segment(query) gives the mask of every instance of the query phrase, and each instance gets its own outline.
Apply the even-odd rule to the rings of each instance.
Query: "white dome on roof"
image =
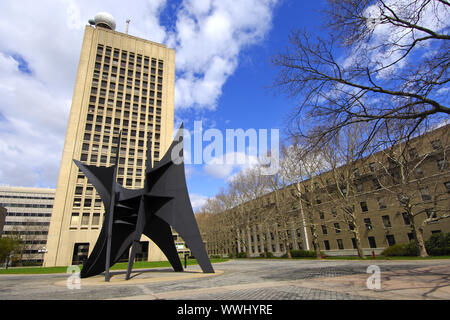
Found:
[[[116,25],[115,21],[112,15],[106,12],[101,12],[97,14],[96,14],[94,18],[95,24],[96,26],[105,27],[115,31]]]

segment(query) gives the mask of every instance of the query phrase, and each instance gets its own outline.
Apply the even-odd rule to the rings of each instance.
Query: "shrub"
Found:
[[[295,258],[311,257],[314,258],[316,257],[316,255],[315,251],[307,250],[291,250],[290,252],[292,257]]]
[[[273,253],[271,252],[266,252],[266,257],[265,257],[263,252],[262,254],[261,252],[260,257],[263,258],[273,258]]]
[[[247,256],[246,252],[240,252],[237,254],[237,258],[246,258]]]
[[[397,244],[390,246],[384,250],[381,254],[385,256],[416,256],[418,255],[418,251],[416,245],[414,241],[409,242],[411,243],[405,244]]]
[[[449,255],[450,253],[450,233],[436,233],[438,234],[433,234],[425,243],[426,248],[429,255],[437,256],[438,255]]]

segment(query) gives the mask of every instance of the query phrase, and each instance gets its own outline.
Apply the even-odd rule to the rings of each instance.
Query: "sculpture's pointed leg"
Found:
[[[145,205],[144,196],[142,196],[140,202],[137,221],[136,225],[136,229],[134,234],[133,243],[131,251],[131,254],[129,258],[128,266],[126,276],[126,280],[129,280],[134,262],[137,246],[141,237],[146,223],[145,212]]]

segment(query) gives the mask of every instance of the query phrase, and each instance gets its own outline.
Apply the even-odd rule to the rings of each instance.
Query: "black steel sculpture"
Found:
[[[115,264],[124,253],[131,247],[126,277],[127,281],[130,276],[140,238],[143,234],[150,238],[164,253],[176,272],[183,270],[174,242],[170,225],[174,228],[184,240],[191,252],[198,262],[204,273],[215,273],[210,262],[196,222],[188,194],[185,177],[183,158],[183,124],[162,160],[152,166],[151,155],[151,137],[147,141],[147,156],[144,183],[144,189],[133,190],[125,188],[116,182],[117,168],[120,148],[121,134],[119,134],[115,165],[108,167],[101,167],[83,164],[79,161],[73,160],[79,169],[85,174],[91,184],[95,187],[103,202],[105,209],[105,217],[99,237],[89,257],[84,263],[80,276],[84,278],[100,274],[105,270],[105,282],[110,280],[110,267]]]

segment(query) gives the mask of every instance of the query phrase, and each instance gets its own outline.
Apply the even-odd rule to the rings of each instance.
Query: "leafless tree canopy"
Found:
[[[370,127],[360,148],[364,149],[386,128],[407,127],[405,139],[420,132],[428,126],[441,122],[450,114],[448,99],[450,88],[449,81],[450,45],[450,2],[443,0],[328,0],[328,5],[323,17],[328,34],[314,35],[312,30],[295,30],[289,37],[290,45],[286,51],[275,56],[272,61],[280,69],[274,85],[296,100],[298,104],[288,119],[289,136],[306,136],[312,139],[310,144],[321,147],[333,138],[341,128],[357,123],[368,123]]]

